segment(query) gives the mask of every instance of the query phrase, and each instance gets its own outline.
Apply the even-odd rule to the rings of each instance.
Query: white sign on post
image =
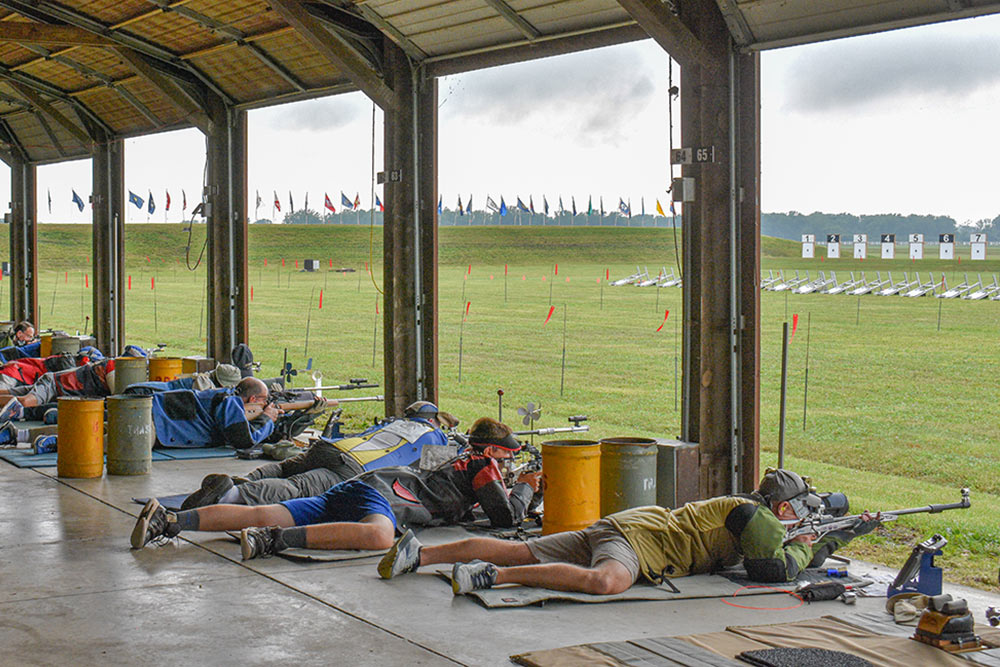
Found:
[[[836,259],[840,258],[840,234],[827,234],[827,253],[826,257],[830,259]]]
[[[811,234],[804,234],[802,237],[802,258],[814,258],[815,254],[815,235]]]
[[[881,234],[881,259],[894,259],[895,247],[895,234]]]
[[[866,259],[867,253],[867,234],[853,234],[853,254],[854,258],[863,260]]]
[[[954,247],[955,235],[950,233],[946,233],[944,234],[939,234],[939,259],[946,260],[950,260],[954,259]]]
[[[923,234],[909,234],[909,258],[912,260],[923,260],[923,248],[924,238]]]
[[[973,233],[970,238],[971,254],[970,260],[986,260],[987,237],[985,233]]]

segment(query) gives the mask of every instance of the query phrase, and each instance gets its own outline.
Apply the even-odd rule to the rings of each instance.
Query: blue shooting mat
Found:
[[[228,447],[198,448],[160,448],[158,447],[153,449],[154,457],[158,454],[164,458],[160,460],[181,460],[198,459],[221,458],[230,458],[235,457],[235,449]]]
[[[57,464],[57,452],[50,452],[42,454],[34,455],[30,449],[0,449],[0,459],[4,460],[19,468],[55,467]],[[158,461],[171,460],[155,451],[152,454],[152,461]]]

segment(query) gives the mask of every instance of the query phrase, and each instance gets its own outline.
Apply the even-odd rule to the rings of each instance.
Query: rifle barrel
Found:
[[[375,388],[379,386],[378,384],[345,384],[341,385],[335,385],[312,387],[305,386],[300,389],[314,391],[318,390],[322,391],[329,390],[337,390],[346,391],[365,388]]]
[[[531,435],[547,435],[556,433],[571,432],[584,432],[589,431],[589,425],[575,425],[577,426],[563,427],[550,427],[524,431],[516,431],[512,434],[516,436]]]
[[[339,403],[361,402],[372,401],[384,401],[384,395],[377,395],[375,396],[353,397],[333,399]]]

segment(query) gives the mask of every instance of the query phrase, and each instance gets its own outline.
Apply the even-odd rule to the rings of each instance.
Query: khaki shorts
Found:
[[[527,542],[527,546],[534,557],[541,563],[563,562],[592,568],[605,560],[610,559],[622,564],[628,571],[634,584],[639,574],[639,562],[638,557],[626,538],[608,519],[602,519],[583,530],[558,533],[538,538]]]

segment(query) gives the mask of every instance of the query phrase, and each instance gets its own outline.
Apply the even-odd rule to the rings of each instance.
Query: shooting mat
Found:
[[[57,452],[52,452],[36,455],[33,454],[31,449],[0,449],[0,459],[4,460],[19,468],[55,467],[57,464]],[[169,460],[168,457],[159,455],[154,451],[152,457],[153,461]]]
[[[705,574],[671,579],[659,586],[640,582],[622,593],[613,595],[598,595],[519,586],[505,586],[468,593],[487,608],[506,608],[539,605],[554,601],[593,603],[632,601],[662,601],[704,598],[721,598],[734,596],[738,593],[740,597],[752,595],[774,594],[774,588],[744,588],[753,583],[743,583],[743,579],[732,580],[727,576]],[[802,573],[802,578],[784,585],[776,585],[777,588],[793,589],[801,583],[829,580],[817,570],[807,570]],[[834,579],[841,583],[863,586],[870,582],[852,575],[845,578]],[[439,577],[450,583],[450,569],[437,570]],[[742,570],[733,570],[732,574],[746,576]]]
[[[511,656],[514,663],[531,667],[559,667],[583,665],[668,667],[706,665],[728,666],[746,664],[734,661],[738,654],[747,651],[782,647],[795,648],[820,648],[844,652],[863,658],[879,667],[958,667],[971,664],[996,664],[990,654],[994,651],[966,654],[964,659],[902,636],[887,636],[856,626],[832,615],[819,618],[773,625],[729,627],[725,631],[684,636],[589,644],[532,652]],[[684,643],[697,650],[691,653]]]
[[[295,562],[339,562],[357,560],[374,557],[382,557],[388,550],[325,550],[301,548],[290,548],[276,554],[282,557]],[[240,542],[240,531],[226,531],[226,535],[236,542]]]

